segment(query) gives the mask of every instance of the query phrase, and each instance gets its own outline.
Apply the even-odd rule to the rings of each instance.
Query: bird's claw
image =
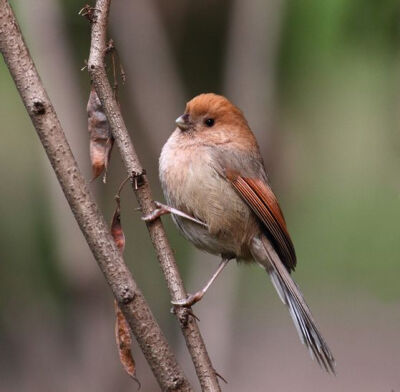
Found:
[[[189,294],[186,299],[171,301],[172,304],[176,306],[186,307],[190,307],[192,306],[201,300],[204,294],[202,291],[200,291],[194,294]]]
[[[155,209],[150,213],[143,217],[141,219],[146,222],[152,222],[154,221],[163,215],[170,213],[170,210],[165,206],[162,204],[156,201],[155,200],[156,209]]]
[[[156,209],[154,210],[149,214],[141,218],[146,222],[152,222],[157,219],[163,215],[171,213],[175,215],[179,216],[196,223],[203,226],[207,228],[207,224],[177,209],[163,204],[156,201],[153,203],[155,203]]]

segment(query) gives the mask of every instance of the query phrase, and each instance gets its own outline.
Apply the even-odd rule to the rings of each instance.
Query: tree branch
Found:
[[[77,165],[51,102],[43,86],[23,39],[16,20],[11,8],[6,0],[0,0],[0,49],[35,128],[51,163],[72,211],[101,270],[127,320],[162,390],[167,391],[192,391],[151,311],[126,266],[112,238],[108,227],[95,202]]]
[[[129,135],[118,105],[113,96],[113,92],[107,77],[104,64],[104,58],[106,50],[106,40],[108,16],[111,0],[96,0],[94,16],[92,23],[92,38],[88,68],[94,87],[102,103],[117,145],[119,149],[127,172],[139,181],[134,182],[133,189],[143,214],[147,215],[153,211],[155,207],[150,187],[144,171],[141,165]],[[175,312],[177,316],[191,356],[203,391],[221,391],[216,374],[211,362],[197,324],[194,317],[190,316],[190,309],[176,307]],[[147,225],[152,242],[155,249],[173,301],[177,301],[186,298],[187,294],[180,276],[173,253],[166,236],[161,220],[158,219]]]

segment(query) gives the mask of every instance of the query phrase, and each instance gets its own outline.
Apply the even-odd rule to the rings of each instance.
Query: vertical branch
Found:
[[[133,176],[133,188],[143,214],[148,214],[155,209],[154,202],[147,178],[136,153],[120,111],[119,107],[113,96],[111,87],[105,70],[104,61],[106,46],[106,37],[109,9],[111,0],[97,0],[92,25],[92,39],[88,67],[93,84],[102,103],[107,117],[110,124],[115,141],[119,149],[128,174]],[[184,308],[176,307],[176,314],[178,318],[203,391],[220,391],[220,386],[195,319],[190,314],[190,310]],[[161,220],[157,220],[147,225],[152,242],[169,288],[172,300],[179,300],[187,297],[176,263],[172,250],[168,242]]]
[[[107,225],[86,185],[84,178],[80,172],[52,104],[45,90],[23,39],[17,22],[11,8],[6,0],[0,0],[0,50],[12,76],[26,108],[50,161],[73,213],[99,266],[129,324],[162,390],[175,391],[188,391],[192,390],[177,362],[162,332],[156,322],[145,300],[125,264],[112,238]]]

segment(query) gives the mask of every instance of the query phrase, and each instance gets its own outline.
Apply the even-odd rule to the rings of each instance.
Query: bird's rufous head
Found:
[[[176,123],[179,128],[182,132],[192,131],[193,132],[211,132],[217,129],[226,129],[228,130],[240,126],[248,127],[247,122],[240,110],[227,99],[225,97],[211,93],[204,94],[200,94],[187,103],[185,113],[181,116],[177,118]]]

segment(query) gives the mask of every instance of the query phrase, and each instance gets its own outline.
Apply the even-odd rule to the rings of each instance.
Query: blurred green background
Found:
[[[258,138],[274,190],[279,198],[300,259],[295,275],[338,362],[338,377],[324,375],[301,346],[286,311],[272,289],[267,276],[257,267],[231,265],[195,310],[216,369],[229,381],[225,391],[399,391],[400,271],[400,194],[399,169],[400,165],[399,102],[400,71],[399,38],[400,4],[393,0],[297,0],[232,0],[193,2],[181,0],[114,0],[110,17],[110,35],[114,40],[128,79],[121,92],[122,109],[132,137],[158,200],[163,200],[158,180],[157,161],[161,148],[174,128],[174,119],[183,112],[185,102],[198,93],[210,91],[226,95],[243,110]],[[0,61],[0,118],[3,137],[0,146],[0,391],[128,391],[136,387],[120,368],[114,342],[112,298],[65,201],[5,65]],[[77,13],[85,4],[76,0],[13,1],[13,6],[34,59],[84,175],[90,180],[86,106],[90,86],[87,73],[81,71],[89,49],[89,23]],[[122,218],[127,241],[125,258],[187,373],[196,386],[195,376],[174,317],[170,314],[168,292],[131,192],[127,188],[122,195]],[[179,235],[168,216],[165,223],[189,292],[199,288],[215,268],[218,259],[197,251]],[[90,186],[109,221],[114,207],[113,196],[125,175],[118,152],[114,148],[107,184],[98,180]],[[159,390],[138,348],[134,345],[139,377],[146,392]]]

